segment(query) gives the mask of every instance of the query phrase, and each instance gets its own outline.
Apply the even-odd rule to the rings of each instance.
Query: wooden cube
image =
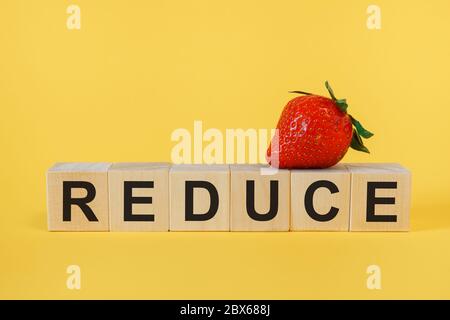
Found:
[[[231,165],[231,231],[289,231],[290,195],[290,174],[289,170],[278,170],[273,174],[262,174],[262,169],[267,169],[268,166],[260,165]]]
[[[171,167],[169,175],[170,187],[170,231],[229,231],[230,209],[229,203],[230,193],[230,174],[228,165],[175,165]]]
[[[399,164],[387,164],[348,164],[346,165],[351,173],[351,196],[350,219],[350,231],[408,231],[410,220],[411,184],[411,173]]]
[[[116,163],[111,166],[108,172],[110,225],[110,231],[169,231],[169,171],[170,165],[167,163]]]
[[[108,195],[108,182],[107,171],[111,163],[57,163],[47,171],[47,186],[48,228],[52,231],[109,231]]]
[[[296,231],[349,231],[350,203],[350,173],[344,165],[339,164],[333,167],[325,169],[291,170],[291,230]]]

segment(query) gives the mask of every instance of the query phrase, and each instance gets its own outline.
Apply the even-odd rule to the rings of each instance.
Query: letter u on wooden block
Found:
[[[399,164],[345,164],[351,173],[351,210],[350,231],[408,231],[410,219],[411,185],[411,176],[410,172]]]
[[[290,174],[289,170],[278,170],[276,174],[266,175],[261,174],[261,169],[269,167],[262,165],[231,165],[231,231],[289,231],[289,226]]]
[[[169,227],[169,169],[170,165],[167,163],[118,163],[111,166],[108,173],[109,193],[110,227],[110,231],[168,231]]]
[[[339,164],[333,167],[325,169],[291,170],[291,230],[296,231],[349,231],[350,205],[350,173],[344,165]]]
[[[169,176],[170,184],[170,231],[229,231],[230,209],[229,203],[230,195],[230,174],[228,165],[175,165],[171,167]]]
[[[47,171],[47,186],[48,228],[52,231],[109,231],[108,194],[108,169],[111,163],[57,163]]]

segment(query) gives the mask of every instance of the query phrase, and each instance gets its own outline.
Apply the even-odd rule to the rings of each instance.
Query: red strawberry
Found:
[[[327,81],[326,86],[332,99],[300,91],[292,91],[303,95],[295,98],[288,102],[283,111],[279,120],[276,133],[267,151],[267,160],[272,166],[280,168],[324,168],[332,166],[339,162],[345,155],[349,147],[361,151],[369,153],[369,151],[364,145],[361,138],[370,138],[373,134],[365,129],[357,120],[347,113],[347,103],[345,99],[337,99]]]

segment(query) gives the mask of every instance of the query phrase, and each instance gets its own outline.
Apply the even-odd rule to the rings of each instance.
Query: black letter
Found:
[[[71,221],[71,205],[77,205],[82,211],[90,222],[97,221],[98,220],[91,208],[87,204],[94,199],[96,194],[96,190],[93,184],[89,182],[81,181],[63,181],[63,221]],[[84,188],[87,192],[86,198],[71,198],[71,188]]]
[[[397,215],[375,215],[375,204],[395,204],[395,198],[389,197],[375,197],[376,189],[397,189],[397,182],[367,182],[367,201],[366,216],[367,222],[397,222]]]
[[[307,189],[305,195],[304,203],[306,211],[311,218],[317,221],[324,222],[330,221],[335,218],[339,211],[339,209],[332,206],[328,213],[322,215],[316,212],[313,206],[313,197],[316,190],[320,188],[327,188],[331,194],[338,193],[339,191],[338,187],[332,182],[327,180],[320,180],[311,184]]]
[[[270,180],[270,208],[268,212],[264,214],[260,214],[256,212],[255,207],[255,181],[251,180],[246,180],[246,207],[248,215],[254,220],[259,221],[268,221],[273,219],[277,215],[278,211],[278,180]]]
[[[133,197],[132,192],[133,188],[154,188],[154,181],[124,181],[124,221],[154,221],[154,214],[145,214],[133,215],[132,211],[132,207],[133,203],[143,203],[152,204],[152,197]]]
[[[217,212],[219,204],[219,198],[217,190],[212,183],[205,181],[185,181],[185,217],[186,221],[205,221],[210,219],[214,217]],[[202,214],[194,214],[193,211],[193,188],[204,188],[209,192],[210,196],[210,208],[206,213]]]

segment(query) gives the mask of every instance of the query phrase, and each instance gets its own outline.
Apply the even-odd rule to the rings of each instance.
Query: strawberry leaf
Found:
[[[374,134],[363,127],[361,123],[351,116],[350,116],[352,124],[353,124],[358,134],[359,135],[364,138],[367,139],[373,136]]]
[[[335,101],[335,102],[339,108],[343,113],[347,113],[348,104],[347,103],[346,99],[338,99],[336,100]]]
[[[336,101],[338,99],[335,96],[333,91],[328,81],[327,82],[326,80],[325,85],[332,99]]]
[[[289,91],[289,93],[293,93],[307,95],[312,95],[314,94],[302,91]]]
[[[354,128],[353,133],[352,140],[350,146],[353,149],[367,153],[370,153],[366,146],[365,147],[361,138],[357,131]]]

